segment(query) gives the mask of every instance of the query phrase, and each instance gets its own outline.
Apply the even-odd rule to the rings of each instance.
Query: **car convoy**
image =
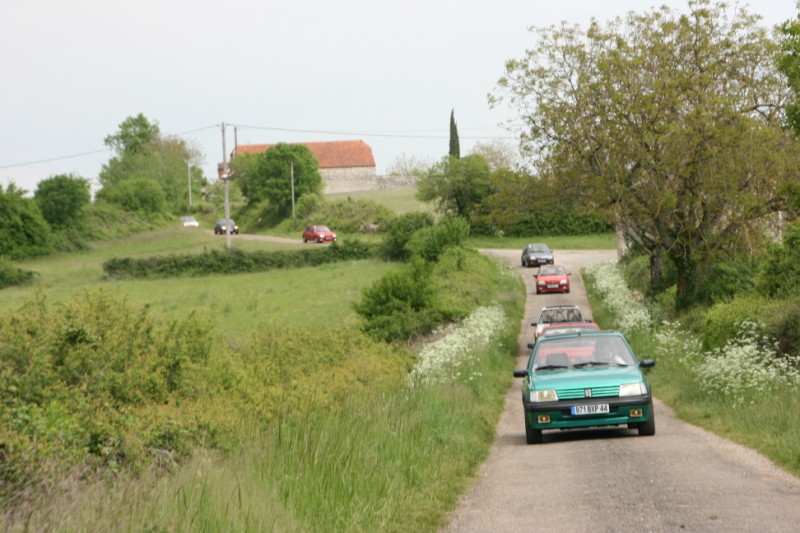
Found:
[[[522,378],[522,398],[526,444],[543,444],[545,431],[614,426],[635,429],[641,437],[655,435],[655,420],[651,387],[643,370],[656,366],[653,359],[638,359],[622,332],[603,330],[575,305],[548,305],[541,308],[538,319],[530,324],[534,327],[532,342],[526,345],[531,351],[524,368],[515,370],[514,377]],[[564,267],[555,263],[554,254],[546,245],[529,244],[522,251],[522,267],[539,266],[539,271],[533,276],[536,294],[569,293],[569,274]]]

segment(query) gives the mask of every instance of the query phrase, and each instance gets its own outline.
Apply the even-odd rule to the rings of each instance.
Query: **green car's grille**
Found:
[[[600,397],[615,397],[619,396],[619,388],[618,384],[613,386],[597,387],[591,388],[591,397],[595,398]],[[558,390],[557,392],[559,400],[572,399],[580,399],[587,398],[586,392],[587,388],[581,388],[577,389],[568,389]]]

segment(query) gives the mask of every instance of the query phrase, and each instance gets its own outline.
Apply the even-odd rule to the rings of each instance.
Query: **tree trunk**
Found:
[[[661,246],[656,246],[650,253],[650,291],[651,295],[655,295],[660,291],[663,277],[663,255]]]
[[[696,269],[697,265],[688,248],[678,251],[671,257],[676,268],[677,282],[677,287],[675,301],[675,307],[676,311],[684,310],[690,307],[695,295],[696,275]]]

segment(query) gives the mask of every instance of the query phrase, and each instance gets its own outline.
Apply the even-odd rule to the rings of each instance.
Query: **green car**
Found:
[[[625,425],[630,429],[637,429],[639,435],[655,435],[655,423],[650,385],[642,374],[641,368],[653,367],[656,363],[651,359],[637,360],[629,344],[621,333],[613,331],[595,331],[540,338],[527,346],[532,350],[526,369],[514,370],[514,376],[523,378],[522,395],[527,444],[543,443],[543,430]]]

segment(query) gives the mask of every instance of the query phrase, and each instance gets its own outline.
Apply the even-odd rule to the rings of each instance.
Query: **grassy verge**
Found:
[[[782,468],[795,475],[800,474],[800,384],[778,380],[764,387],[740,386],[728,393],[721,392],[712,386],[708,379],[702,377],[702,369],[708,372],[709,356],[700,350],[698,341],[687,331],[659,325],[652,328],[636,329],[625,335],[640,358],[655,358],[658,365],[649,372],[648,377],[653,386],[655,396],[670,406],[679,418],[758,451]],[[619,328],[621,317],[613,311],[596,289],[596,279],[584,276],[594,319],[604,328]],[[719,370],[731,376],[730,387],[734,388],[737,374],[751,374],[764,371],[761,367],[741,367],[735,358],[729,358]],[[736,353],[737,346],[726,347],[728,358]]]
[[[451,381],[410,387],[407,381],[409,354],[398,348],[386,351],[358,336],[351,305],[361,288],[393,266],[374,261],[247,275],[112,283],[97,280],[104,254],[93,250],[82,265],[73,257],[52,258],[45,265],[44,286],[26,295],[61,302],[97,283],[137,308],[145,306],[165,322],[190,310],[206,315],[213,299],[218,307],[209,311],[225,341],[215,345],[206,364],[196,365],[186,379],[187,393],[162,405],[133,407],[124,412],[127,425],[140,415],[169,431],[155,434],[153,470],[119,471],[112,479],[87,477],[86,471],[64,476],[48,498],[23,511],[24,520],[0,522],[4,530],[203,531],[436,531],[487,454],[510,381],[525,290],[514,270],[502,267],[475,252],[466,252],[455,261],[437,266],[435,284],[443,299],[472,307],[499,304],[509,322],[496,343],[481,349],[470,371]],[[187,463],[174,462],[173,456],[159,451],[158,438],[183,438],[183,432],[199,425],[208,429],[216,445],[197,449]],[[126,246],[126,255],[151,254],[163,247],[156,237]]]

